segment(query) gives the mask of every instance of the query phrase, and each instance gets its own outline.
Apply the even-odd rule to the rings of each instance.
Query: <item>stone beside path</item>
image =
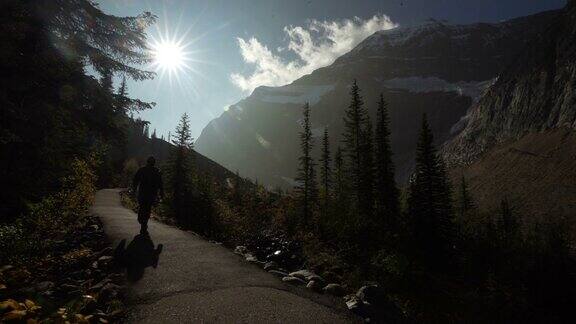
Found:
[[[123,257],[128,265],[129,282],[126,291],[127,321],[141,323],[167,323],[188,322],[221,323],[351,323],[362,321],[350,313],[341,298],[317,294],[303,287],[296,287],[283,282],[276,276],[264,271],[256,265],[248,263],[240,256],[218,244],[211,243],[194,234],[151,220],[149,224],[150,238],[137,237],[139,225],[133,212],[121,206],[119,189],[105,189],[98,192],[91,211],[102,220],[105,232],[114,247],[121,245],[122,240],[126,240],[123,246],[126,251]]]

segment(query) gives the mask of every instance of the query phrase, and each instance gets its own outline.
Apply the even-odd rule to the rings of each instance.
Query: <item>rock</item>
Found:
[[[248,252],[245,256],[246,261],[250,262],[254,262],[258,261],[256,257],[253,255],[249,253]]]
[[[96,292],[100,290],[107,284],[111,282],[112,282],[112,280],[108,278],[106,278],[91,287],[90,288],[89,290],[92,292]]]
[[[79,289],[80,287],[76,285],[66,283],[59,286],[59,290],[66,291],[80,290]]]
[[[273,270],[277,270],[279,269],[279,265],[275,262],[274,261],[270,261],[265,263],[264,268],[265,271]]]
[[[322,291],[323,286],[322,282],[314,280],[310,280],[312,281],[309,281],[306,287],[314,291],[318,292]]]
[[[86,299],[81,307],[80,312],[84,314],[89,314],[91,313],[97,308],[98,304],[95,299]]]
[[[247,253],[248,253],[248,251],[246,247],[244,246],[237,246],[234,251],[234,253],[241,255],[243,255]]]
[[[325,293],[340,297],[344,295],[346,293],[345,292],[342,286],[338,284],[334,283],[330,283],[323,288],[323,290]]]
[[[109,255],[103,255],[98,258],[98,262],[99,264],[101,263],[106,264],[112,261],[113,259],[113,257]]]
[[[113,282],[117,284],[119,284],[123,283],[125,279],[123,274],[114,273],[114,274],[109,275],[108,278],[109,279]]]
[[[282,278],[282,281],[285,282],[296,285],[306,285],[306,282],[303,280],[299,278],[291,276],[286,276]]]
[[[366,322],[370,322],[372,317],[371,306],[368,304],[366,304],[359,299],[355,296],[354,296],[347,301],[346,300],[346,305],[350,311],[364,318]]]
[[[55,284],[53,282],[49,281],[45,281],[38,283],[36,286],[36,290],[41,293],[46,291],[49,290],[54,287]]]
[[[319,282],[323,282],[324,281],[321,277],[314,273],[308,270],[298,270],[300,271],[293,272],[288,275],[295,277],[308,281],[314,280]]]
[[[278,270],[269,270],[268,272],[276,276],[280,277],[284,277],[288,276],[288,273]]]
[[[117,298],[120,292],[121,288],[121,287],[115,284],[111,283],[107,283],[100,291],[98,298],[98,302],[101,303],[105,303],[113,299]]]
[[[107,247],[96,253],[96,254],[98,257],[99,258],[102,256],[110,255],[110,256],[114,253],[114,249],[111,247]]]
[[[383,289],[377,285],[368,285],[360,288],[356,293],[356,297],[365,303],[370,303],[368,304],[377,305],[383,303],[386,299],[386,295]]]

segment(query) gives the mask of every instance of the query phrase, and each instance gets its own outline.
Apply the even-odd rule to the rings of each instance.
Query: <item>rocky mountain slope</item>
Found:
[[[463,130],[445,148],[445,155],[453,163],[465,164],[474,160],[479,154],[498,143],[512,139],[518,139],[528,133],[563,127],[576,129],[576,2],[571,1],[562,14],[541,33],[537,35],[509,66],[501,73],[499,78],[463,120]]]
[[[340,135],[343,130],[343,113],[347,106],[349,86],[353,79],[357,79],[369,111],[374,115],[378,93],[383,92],[390,105],[391,135],[398,180],[403,183],[411,171],[418,127],[422,113],[426,112],[439,144],[460,128],[459,121],[509,62],[524,48],[529,40],[553,21],[559,12],[554,11],[494,24],[453,25],[432,21],[422,26],[403,28],[375,33],[350,52],[336,60],[332,65],[317,70],[283,87],[259,87],[248,97],[233,105],[219,117],[208,124],[195,144],[198,151],[231,170],[239,170],[242,175],[257,179],[268,185],[291,186],[297,169],[298,145],[302,103],[309,102],[312,108],[313,134],[319,137],[324,127],[328,127],[333,148],[341,143]]]
[[[576,1],[571,1],[557,19],[541,33],[536,36],[529,44],[503,72],[495,83],[462,120],[463,130],[444,146],[443,151],[446,159],[452,166],[454,178],[466,177],[482,209],[495,210],[503,197],[508,198],[516,212],[527,220],[544,221],[550,217],[557,219],[564,217],[572,219],[576,212],[576,114]]]

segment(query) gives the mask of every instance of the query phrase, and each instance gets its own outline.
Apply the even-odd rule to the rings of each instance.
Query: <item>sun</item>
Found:
[[[184,46],[180,42],[169,40],[163,40],[151,44],[151,52],[153,59],[153,64],[157,69],[169,72],[175,72],[184,68],[186,64],[187,59]]]

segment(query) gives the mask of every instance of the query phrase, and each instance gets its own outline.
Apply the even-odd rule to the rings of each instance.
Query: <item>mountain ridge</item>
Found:
[[[237,169],[244,175],[257,179],[270,186],[292,187],[297,165],[298,147],[297,143],[301,106],[306,100],[311,102],[313,130],[319,135],[324,127],[329,127],[332,148],[340,144],[340,135],[343,129],[342,118],[348,99],[349,85],[353,79],[357,79],[370,114],[374,117],[377,97],[382,91],[389,102],[394,160],[397,170],[397,180],[402,183],[407,180],[411,171],[419,121],[422,114],[427,113],[439,145],[452,136],[453,129],[473,104],[504,68],[526,44],[533,34],[537,33],[558,15],[558,11],[550,11],[497,24],[476,24],[466,28],[434,22],[427,32],[417,34],[417,39],[424,37],[434,37],[434,42],[425,44],[426,48],[414,47],[410,41],[393,48],[383,49],[373,46],[364,46],[381,37],[381,31],[369,37],[350,52],[337,59],[332,65],[317,70],[287,85],[280,87],[260,87],[255,89],[252,94],[233,105],[205,127],[195,144],[199,152],[232,170]],[[478,53],[475,39],[482,37],[493,40],[495,45]],[[410,33],[410,28],[401,28],[387,33]],[[496,26],[506,26],[506,32],[502,32]],[[471,33],[470,37],[453,37]],[[454,60],[453,55],[459,55],[460,59]]]

